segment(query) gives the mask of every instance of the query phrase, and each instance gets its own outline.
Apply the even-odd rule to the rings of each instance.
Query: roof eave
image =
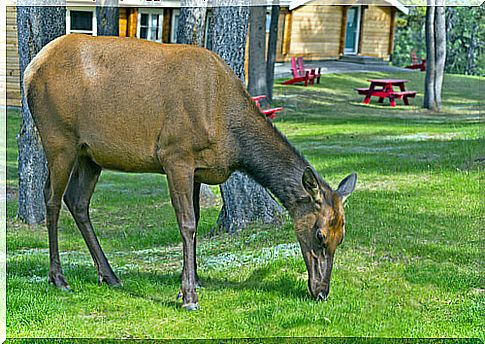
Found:
[[[395,0],[383,0],[386,2],[395,7],[402,12],[407,15],[409,13],[409,9],[400,2],[401,1]],[[289,10],[292,10],[304,5],[313,0],[292,0],[289,5]]]

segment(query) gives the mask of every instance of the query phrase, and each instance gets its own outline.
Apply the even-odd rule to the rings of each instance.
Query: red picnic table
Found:
[[[371,80],[367,80],[371,83],[369,88],[356,88],[355,90],[360,94],[366,95],[363,101],[364,104],[369,104],[372,96],[379,97],[379,103],[383,103],[384,98],[389,98],[391,107],[396,107],[395,99],[403,99],[404,105],[409,105],[408,98],[415,98],[417,91],[406,91],[405,84],[409,80],[382,79],[373,79]],[[399,87],[399,91],[394,91],[393,86]]]

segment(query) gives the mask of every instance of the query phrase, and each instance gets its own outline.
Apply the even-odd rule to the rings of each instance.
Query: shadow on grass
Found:
[[[175,299],[181,283],[181,272],[159,272],[129,271],[119,275],[124,283],[122,287],[111,289],[116,293],[123,293],[132,297],[150,300],[172,307],[178,307],[179,303]],[[275,271],[269,267],[255,267],[249,277],[242,281],[208,276],[202,276],[202,284],[204,289],[212,291],[221,291],[228,289],[239,291],[247,290],[252,291],[259,291],[275,293],[285,297],[289,297],[297,299],[308,298],[306,290],[296,279],[283,275],[275,279],[269,278]],[[21,286],[20,281],[24,281],[28,284],[34,283],[35,279],[41,279],[33,285],[40,286],[43,282],[47,288],[48,262],[38,257],[26,257],[18,261],[9,262],[9,285],[15,289]],[[97,284],[97,274],[94,266],[82,265],[68,265],[63,266],[66,279],[71,286],[73,294],[83,293]],[[168,299],[157,291],[158,288],[174,290],[174,295]],[[54,286],[47,290],[54,290]]]

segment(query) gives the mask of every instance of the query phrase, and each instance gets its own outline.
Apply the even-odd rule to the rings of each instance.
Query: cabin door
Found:
[[[345,45],[344,54],[352,55],[353,54],[357,54],[358,50],[359,42],[359,35],[361,15],[361,6],[352,6],[347,10],[346,26]]]

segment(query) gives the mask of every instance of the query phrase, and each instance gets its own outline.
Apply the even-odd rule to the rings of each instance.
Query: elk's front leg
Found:
[[[183,296],[183,303],[182,307],[188,310],[195,310],[199,308],[198,301],[198,296],[196,292],[195,249],[196,219],[193,202],[194,175],[194,171],[193,167],[181,166],[180,161],[178,165],[170,168],[165,168],[167,176],[172,204],[175,210],[179,228],[183,242],[183,266],[181,292]]]
[[[200,196],[201,184],[197,182],[194,183],[193,192],[193,203],[196,225],[196,231],[197,229],[200,217]],[[193,244],[194,248],[194,268],[195,272],[196,284],[197,287],[201,287],[201,283],[197,272],[197,267],[196,250],[197,242],[196,233],[194,236],[194,240]]]

